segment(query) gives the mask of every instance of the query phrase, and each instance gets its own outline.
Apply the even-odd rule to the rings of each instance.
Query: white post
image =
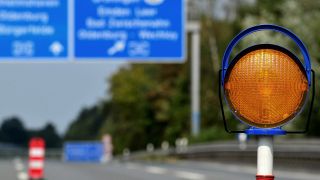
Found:
[[[274,179],[273,172],[273,137],[271,136],[260,136],[258,140],[257,162],[257,180],[272,180]]]
[[[192,33],[191,41],[192,39],[191,48],[192,52],[191,57],[191,104],[191,128],[192,134],[193,136],[197,136],[199,134],[200,130],[200,27],[199,23],[195,22],[189,22],[187,28],[188,32]]]

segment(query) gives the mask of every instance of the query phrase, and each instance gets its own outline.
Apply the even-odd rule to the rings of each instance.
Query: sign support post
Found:
[[[187,31],[191,33],[191,41],[192,39],[191,48],[192,52],[191,59],[191,107],[191,131],[193,136],[197,136],[199,134],[200,130],[201,119],[200,118],[200,82],[201,78],[200,70],[201,66],[200,59],[200,24],[197,22],[189,22],[187,26]]]

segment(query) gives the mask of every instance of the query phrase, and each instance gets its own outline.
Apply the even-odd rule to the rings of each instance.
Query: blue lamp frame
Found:
[[[306,133],[309,129],[310,122],[312,111],[314,99],[315,91],[315,72],[312,70],[311,65],[310,57],[306,47],[299,37],[289,30],[283,27],[277,25],[269,24],[263,24],[261,25],[253,26],[241,32],[236,36],[232,40],[229,44],[224,54],[222,61],[222,68],[219,72],[219,97],[222,116],[224,122],[225,130],[229,133],[245,133],[249,135],[275,135],[296,134],[301,134]],[[304,129],[297,131],[291,131],[283,130],[282,127],[272,128],[263,128],[251,127],[251,125],[248,129],[242,130],[230,130],[227,121],[225,117],[222,98],[222,92],[221,90],[223,86],[227,70],[230,64],[229,61],[231,53],[235,46],[245,37],[255,32],[264,30],[270,30],[282,33],[292,39],[298,46],[303,56],[304,62],[304,67],[307,77],[309,88],[309,90],[312,85],[312,93],[309,112],[307,121]]]

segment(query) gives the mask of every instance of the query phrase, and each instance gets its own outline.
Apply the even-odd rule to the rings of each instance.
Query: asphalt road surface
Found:
[[[77,164],[65,163],[58,161],[47,161],[45,169],[46,180],[231,180],[235,179],[240,180],[254,180],[255,167],[245,166],[228,165],[216,163],[196,162],[186,162],[158,163],[127,162],[125,163],[115,162],[108,164],[101,165],[95,164]],[[26,162],[19,159],[13,160],[0,160],[0,180],[28,180],[26,165]],[[320,174],[311,174],[306,172],[292,171],[275,171],[276,180],[319,180]]]

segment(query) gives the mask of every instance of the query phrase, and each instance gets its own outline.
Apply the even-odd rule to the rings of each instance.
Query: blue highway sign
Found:
[[[68,0],[0,0],[0,61],[3,59],[10,59],[15,60],[19,59],[32,60],[36,59],[40,60],[54,58],[66,58],[68,55]]]
[[[100,162],[103,160],[104,150],[103,144],[99,142],[66,142],[64,146],[64,157],[65,161],[70,162]]]
[[[74,1],[75,20],[74,25],[75,29],[74,33],[75,59],[98,59],[107,60],[118,59],[147,61],[151,60],[162,61],[183,61],[185,53],[184,51],[185,41],[185,0],[80,0]]]

